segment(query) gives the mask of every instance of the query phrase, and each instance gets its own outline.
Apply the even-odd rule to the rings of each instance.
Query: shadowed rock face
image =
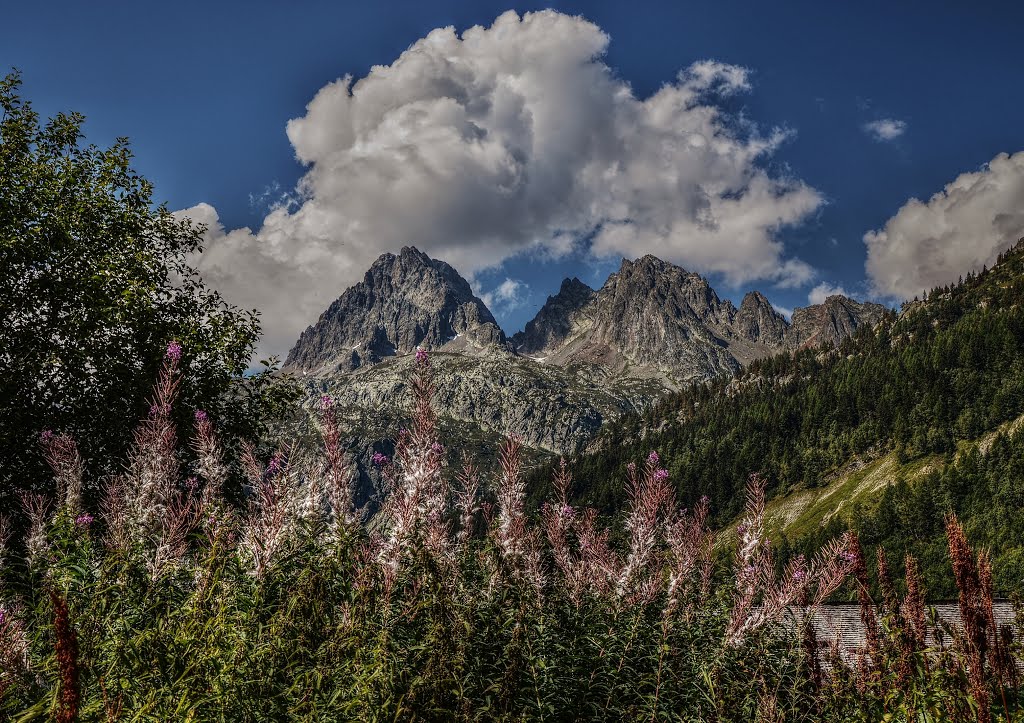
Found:
[[[595,291],[577,278],[563,280],[559,293],[549,297],[534,319],[528,323],[523,331],[514,335],[511,341],[516,352],[524,354],[537,354],[548,348],[561,345],[572,331],[572,321],[577,311],[588,304],[596,295]]]
[[[372,265],[361,282],[350,288],[322,314],[318,322],[304,332],[287,357],[285,369],[310,371],[328,368],[343,372],[378,362],[387,357],[411,353],[418,348],[434,350],[450,345],[464,352],[505,350],[508,346],[504,334],[483,302],[474,295],[468,283],[448,264],[431,258],[414,248],[405,247],[399,255],[384,254]]]
[[[861,303],[840,295],[834,295],[827,298],[824,303],[794,310],[791,325],[787,339],[787,345],[790,349],[836,345],[844,339],[854,334],[859,327],[866,324],[873,327],[881,321],[885,313],[885,307],[869,302]]]
[[[618,272],[612,275],[580,315],[580,343],[568,358],[605,358],[625,372],[634,366],[679,378],[707,377],[738,371],[739,365],[728,350],[728,331],[735,309],[730,301],[722,301],[704,278],[652,256],[646,256],[636,261],[624,261]]]
[[[736,334],[741,338],[751,342],[764,344],[770,347],[780,348],[785,345],[788,327],[786,319],[773,307],[765,296],[759,292],[753,291],[746,294],[735,317],[733,326]]]

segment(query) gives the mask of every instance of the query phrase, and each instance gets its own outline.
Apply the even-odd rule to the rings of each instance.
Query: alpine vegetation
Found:
[[[434,360],[418,350],[410,381],[413,411],[390,456],[374,455],[386,483],[379,510],[370,520],[354,505],[354,468],[345,455],[339,416],[331,396],[320,397],[315,414],[320,449],[282,446],[267,460],[251,445],[230,461],[210,413],[193,409],[194,428],[175,428],[182,347],[170,344],[145,419],[139,423],[123,473],[107,480],[101,508],[88,512],[82,503],[83,466],[73,439],[49,432],[40,441],[56,482],[57,498],[24,495],[24,536],[11,540],[9,520],[0,523],[0,712],[16,720],[640,720],[765,721],[862,720],[1011,720],[1020,715],[1019,648],[1012,627],[997,627],[992,605],[992,571],[987,554],[973,552],[956,518],[947,520],[950,555],[960,591],[961,626],[950,626],[929,615],[916,560],[907,559],[907,589],[901,600],[878,550],[879,605],[872,602],[865,553],[853,532],[836,539],[811,556],[781,561],[766,536],[764,478],[751,475],[736,540],[713,535],[708,501],[681,510],[667,470],[656,452],[628,468],[626,515],[610,520],[572,505],[573,477],[564,461],[554,472],[550,497],[537,511],[528,505],[521,444],[512,438],[503,445],[496,480],[486,480],[467,456],[457,466],[440,436],[433,400]],[[818,637],[817,610],[843,589],[860,596],[866,642],[854,651]],[[233,505],[224,491],[239,468],[245,479],[245,504]]]

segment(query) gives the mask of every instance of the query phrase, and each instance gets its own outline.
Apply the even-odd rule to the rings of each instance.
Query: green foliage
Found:
[[[81,144],[83,115],[61,113],[41,126],[37,113],[20,96],[20,75],[13,73],[0,80],[0,369],[0,504],[11,505],[10,492],[46,475],[36,440],[45,429],[68,433],[76,438],[94,477],[121,464],[134,422],[144,414],[146,394],[169,342],[176,339],[185,347],[182,414],[199,407],[207,410],[229,439],[258,432],[269,404],[287,401],[290,392],[273,386],[269,374],[242,381],[260,330],[256,314],[231,307],[202,283],[188,259],[200,251],[201,228],[152,203],[153,186],[130,168],[131,154],[125,138],[105,150]]]
[[[928,590],[935,598],[952,598],[957,593],[946,560],[945,515],[953,511],[962,522],[971,539],[991,553],[994,571],[994,588],[999,595],[1008,596],[1024,592],[1024,434],[999,434],[983,454],[976,444],[967,449],[950,464],[912,483],[900,481],[884,490],[875,505],[868,509],[855,510],[844,521],[857,529],[865,545],[885,547],[894,560],[894,573],[902,576],[902,560],[908,552],[919,560]],[[844,526],[837,521],[834,525],[822,528],[799,542],[800,550],[815,549],[820,543],[834,536],[835,530]]]

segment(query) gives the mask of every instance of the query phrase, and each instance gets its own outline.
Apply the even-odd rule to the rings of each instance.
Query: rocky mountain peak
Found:
[[[865,324],[873,327],[881,321],[886,311],[885,307],[879,304],[868,302],[859,302],[842,295],[833,295],[826,298],[823,303],[794,310],[789,334],[788,345],[792,348],[805,348],[811,346],[834,346],[845,338],[853,335],[859,327]]]
[[[562,343],[571,332],[574,318],[577,312],[591,301],[597,293],[590,287],[575,277],[564,279],[558,293],[548,298],[533,320],[528,323],[523,331],[514,335],[511,341],[514,349],[521,354],[537,354]]]
[[[507,347],[506,339],[484,302],[474,295],[468,282],[447,263],[433,259],[414,247],[406,246],[398,255],[385,253],[372,264],[361,282],[347,289],[301,336],[287,357],[286,368],[308,371],[328,368],[347,371],[378,362],[390,356],[412,353],[417,348],[436,349],[445,348],[466,352],[501,350]]]
[[[705,279],[669,262],[649,255],[635,260],[624,260],[618,271],[610,276],[600,290],[575,296],[577,305],[557,335],[549,335],[542,348],[550,363],[569,366],[576,364],[597,365],[616,374],[686,378],[712,375],[739,368],[716,336],[716,328],[727,326],[735,310],[731,303],[720,299]],[[523,345],[526,353],[536,348]]]
[[[741,338],[752,342],[776,346],[783,346],[789,325],[785,318],[775,309],[764,295],[756,290],[746,294],[743,299],[734,321],[734,327],[737,335]]]

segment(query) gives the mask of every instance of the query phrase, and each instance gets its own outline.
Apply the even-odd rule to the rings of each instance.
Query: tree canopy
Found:
[[[243,380],[260,332],[257,313],[234,308],[204,284],[189,261],[200,252],[203,228],[153,203],[153,185],[133,170],[128,139],[120,138],[106,150],[84,142],[81,113],[60,113],[45,123],[21,95],[21,76],[15,71],[0,80],[0,421],[0,497],[47,479],[37,439],[45,429],[75,437],[94,478],[122,460],[133,427],[145,413],[147,396],[168,343],[175,340],[183,348],[182,415],[203,407],[227,435],[254,432],[269,379]]]

